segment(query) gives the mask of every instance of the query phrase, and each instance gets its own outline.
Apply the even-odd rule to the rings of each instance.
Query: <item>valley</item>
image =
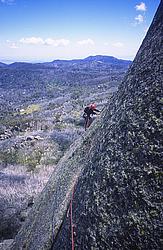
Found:
[[[40,63],[34,64],[26,63],[0,64],[0,165],[0,219],[2,223],[0,230],[1,240],[14,237],[30,211],[32,205],[34,200],[44,187],[59,160],[74,141],[85,133],[84,128],[83,110],[85,106],[93,102],[97,103],[97,108],[102,111],[111,96],[117,89],[132,61],[119,60],[113,57],[105,56],[90,56],[89,58],[68,61],[64,60],[57,60],[47,63]]]

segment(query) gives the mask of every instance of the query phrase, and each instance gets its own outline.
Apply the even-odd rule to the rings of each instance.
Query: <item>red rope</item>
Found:
[[[74,186],[72,192],[72,197],[70,203],[70,219],[71,233],[71,240],[72,250],[76,249],[75,248],[74,235],[74,231],[73,216],[73,208],[72,204],[74,196]]]

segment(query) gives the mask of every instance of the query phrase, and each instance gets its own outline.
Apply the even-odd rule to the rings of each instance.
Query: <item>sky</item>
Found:
[[[51,61],[57,59],[65,59],[84,58],[91,55],[106,55],[124,59],[129,59],[133,60],[142,42],[151,23],[160,1],[161,0],[146,0],[142,1],[132,0],[0,0],[0,62],[10,63],[16,61],[42,62],[47,61]]]

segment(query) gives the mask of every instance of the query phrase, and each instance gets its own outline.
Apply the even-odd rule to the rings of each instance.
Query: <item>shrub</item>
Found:
[[[12,151],[14,150],[3,150],[5,151],[0,151],[0,164],[4,165],[2,166],[7,166],[9,164],[16,164],[18,159],[18,154],[16,150]]]
[[[31,151],[25,153],[25,155],[20,152],[19,155],[17,162],[18,164],[22,164],[26,166],[27,166],[27,171],[34,171],[37,165],[41,164],[40,163],[43,152],[41,149],[36,149],[31,152]]]

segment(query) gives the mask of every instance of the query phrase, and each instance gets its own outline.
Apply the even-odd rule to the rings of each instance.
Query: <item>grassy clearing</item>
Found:
[[[37,196],[42,190],[48,181],[50,176],[55,168],[55,165],[43,166],[35,172],[26,172],[26,167],[19,165],[10,165],[0,170],[0,200],[1,204],[0,209],[0,219],[1,223],[0,232],[0,241],[4,239],[15,237],[15,235],[18,231],[20,229],[22,216],[20,212],[22,211],[27,214],[28,205],[30,201],[34,201]]]
[[[40,109],[40,105],[38,104],[32,104],[28,106],[24,109],[21,109],[20,111],[20,115],[24,115],[27,114],[25,115],[32,114],[34,112],[41,110]]]
[[[9,210],[13,208],[17,211],[23,207],[27,202],[30,197],[31,197],[35,198],[42,190],[47,182],[55,167],[54,165],[45,166],[41,168],[36,172],[25,172],[25,168],[24,166],[16,165],[9,165],[1,171],[0,176],[0,193],[1,207],[1,211],[8,209]]]

